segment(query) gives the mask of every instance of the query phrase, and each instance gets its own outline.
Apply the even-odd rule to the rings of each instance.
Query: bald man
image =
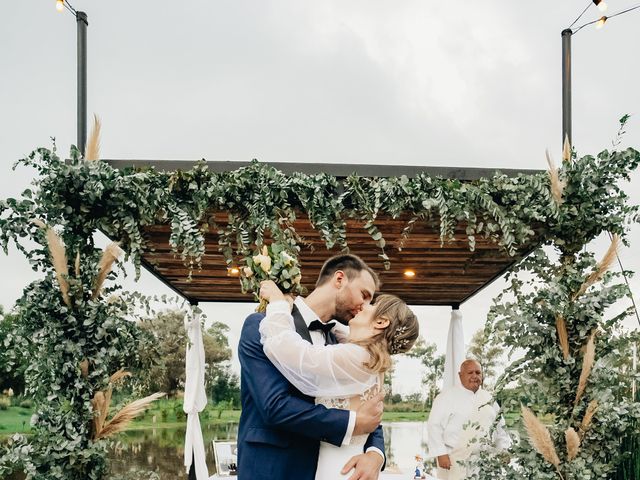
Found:
[[[490,394],[481,388],[483,377],[480,364],[472,359],[467,359],[460,365],[459,376],[461,385],[445,389],[435,399],[427,424],[429,453],[437,458],[438,467],[437,478],[447,480],[461,480],[467,477],[466,465],[477,451],[479,439],[488,435],[491,426],[499,413],[499,407]],[[501,418],[492,438],[493,444],[497,449],[506,450],[511,444],[511,440],[504,428],[504,420]]]

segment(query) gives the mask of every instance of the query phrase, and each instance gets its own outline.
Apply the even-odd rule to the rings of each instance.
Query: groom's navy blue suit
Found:
[[[340,447],[346,433],[349,420],[349,411],[329,408],[314,404],[314,399],[303,394],[290,384],[271,363],[264,353],[260,342],[259,325],[264,315],[258,313],[248,316],[244,323],[238,349],[241,368],[241,396],[242,408],[238,437],[238,472],[240,480],[283,480],[293,478],[297,480],[314,480],[320,440]],[[384,453],[384,440],[381,425],[370,435],[365,447],[374,446]],[[308,328],[294,307],[294,322],[299,335],[311,342]],[[343,465],[336,465],[337,473]]]

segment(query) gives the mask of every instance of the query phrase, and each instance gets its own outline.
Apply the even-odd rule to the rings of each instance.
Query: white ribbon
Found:
[[[460,366],[465,359],[465,355],[464,336],[462,320],[462,313],[457,309],[452,309],[448,334],[443,376],[443,390],[449,387],[461,385],[458,373]]]
[[[204,383],[205,365],[205,358],[199,314],[185,316],[185,328],[187,332],[188,342],[186,349],[186,359],[185,366],[186,374],[183,409],[187,416],[187,425],[185,437],[184,464],[188,474],[193,460],[197,480],[207,480],[209,476],[206,461],[206,457],[203,438],[198,414],[207,406],[207,400]]]

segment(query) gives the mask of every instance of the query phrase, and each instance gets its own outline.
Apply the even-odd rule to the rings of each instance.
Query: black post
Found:
[[[571,29],[566,29],[562,31],[562,147],[566,138],[568,138],[569,144],[572,145],[572,122],[571,99],[571,38],[573,33]]]
[[[88,20],[86,12],[76,11],[77,31],[77,147],[82,155],[84,155],[87,135],[87,32]]]

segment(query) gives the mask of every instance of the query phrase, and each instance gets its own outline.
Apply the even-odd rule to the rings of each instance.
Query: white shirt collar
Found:
[[[298,295],[294,302],[307,326],[314,320],[319,320],[319,316],[307,305],[302,297]]]
[[[483,388],[479,388],[476,392],[472,392],[474,391],[468,389],[461,385],[457,385],[455,388],[462,393],[463,393],[468,396],[472,396],[474,397],[481,393]]]

